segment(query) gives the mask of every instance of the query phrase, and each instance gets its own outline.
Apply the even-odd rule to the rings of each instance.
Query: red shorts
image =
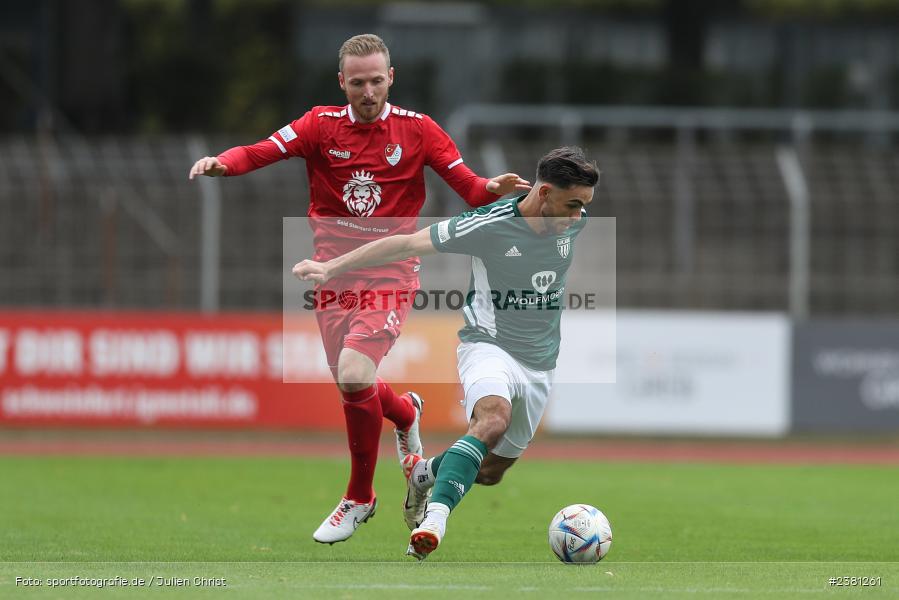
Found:
[[[344,282],[330,281],[325,288],[317,287],[316,315],[329,367],[335,376],[340,352],[344,348],[351,348],[369,357],[377,367],[395,342],[410,311],[419,283],[417,279],[410,281],[388,280],[348,281]]]

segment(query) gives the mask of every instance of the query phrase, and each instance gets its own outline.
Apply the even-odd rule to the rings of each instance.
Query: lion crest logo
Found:
[[[375,183],[372,174],[364,171],[357,171],[352,173],[352,178],[343,186],[343,199],[348,209],[353,215],[361,217],[369,217],[381,201],[381,187]]]

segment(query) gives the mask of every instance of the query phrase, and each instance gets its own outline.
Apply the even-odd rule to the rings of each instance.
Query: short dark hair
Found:
[[[574,186],[586,186],[593,187],[597,185],[600,173],[595,162],[588,161],[582,149],[574,146],[553,149],[540,159],[537,170],[537,180],[567,189]]]

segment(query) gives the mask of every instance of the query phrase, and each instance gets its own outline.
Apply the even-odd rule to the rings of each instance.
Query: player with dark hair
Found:
[[[397,235],[369,243],[345,255],[324,263],[305,259],[293,268],[296,277],[321,283],[351,270],[415,256],[444,252],[472,255],[471,287],[464,310],[465,324],[459,333],[458,368],[465,395],[464,403],[469,423],[468,432],[443,453],[428,460],[412,453],[403,460],[408,485],[406,521],[412,531],[409,553],[422,560],[439,545],[444,535],[448,516],[475,482],[494,486],[528,446],[541,419],[549,395],[560,344],[561,301],[576,238],[584,226],[585,207],[592,201],[599,174],[595,164],[587,160],[579,148],[567,147],[551,151],[539,161],[536,184],[526,195],[499,201],[436,224],[410,235]],[[416,508],[428,504],[423,522],[415,521]],[[433,491],[429,504],[426,495],[432,486]]]
[[[317,106],[255,145],[234,147],[215,157],[200,158],[192,167],[188,176],[237,176],[290,157],[304,157],[310,186],[309,216],[314,236],[316,260],[327,260],[385,234],[373,227],[357,228],[345,218],[391,217],[391,233],[415,232],[416,220],[425,200],[424,167],[429,165],[471,206],[481,206],[515,190],[530,189],[529,183],[511,172],[489,180],[479,177],[467,167],[451,138],[428,116],[389,104],[388,92],[395,79],[387,47],[378,35],[364,34],[349,39],[340,47],[338,81],[349,102],[344,106]],[[394,343],[408,314],[408,307],[387,307],[383,310],[357,310],[336,304],[315,310],[329,366],[341,392],[351,457],[351,475],[345,495],[313,535],[317,542],[332,543],[348,539],[359,525],[375,514],[377,500],[372,486],[383,416],[395,423],[399,460],[422,451],[418,429],[422,407],[421,398],[413,392],[399,395],[377,376],[377,367]],[[418,290],[419,260],[412,256],[366,271],[364,283],[359,276],[347,278],[337,285],[348,291],[363,284],[368,290]]]

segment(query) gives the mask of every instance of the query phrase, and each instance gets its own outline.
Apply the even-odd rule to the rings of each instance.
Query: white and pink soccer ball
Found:
[[[555,515],[549,526],[549,543],[552,550],[561,562],[576,564],[593,564],[603,559],[609,551],[612,541],[612,533],[609,521],[599,509],[585,504],[575,504],[564,508]]]

